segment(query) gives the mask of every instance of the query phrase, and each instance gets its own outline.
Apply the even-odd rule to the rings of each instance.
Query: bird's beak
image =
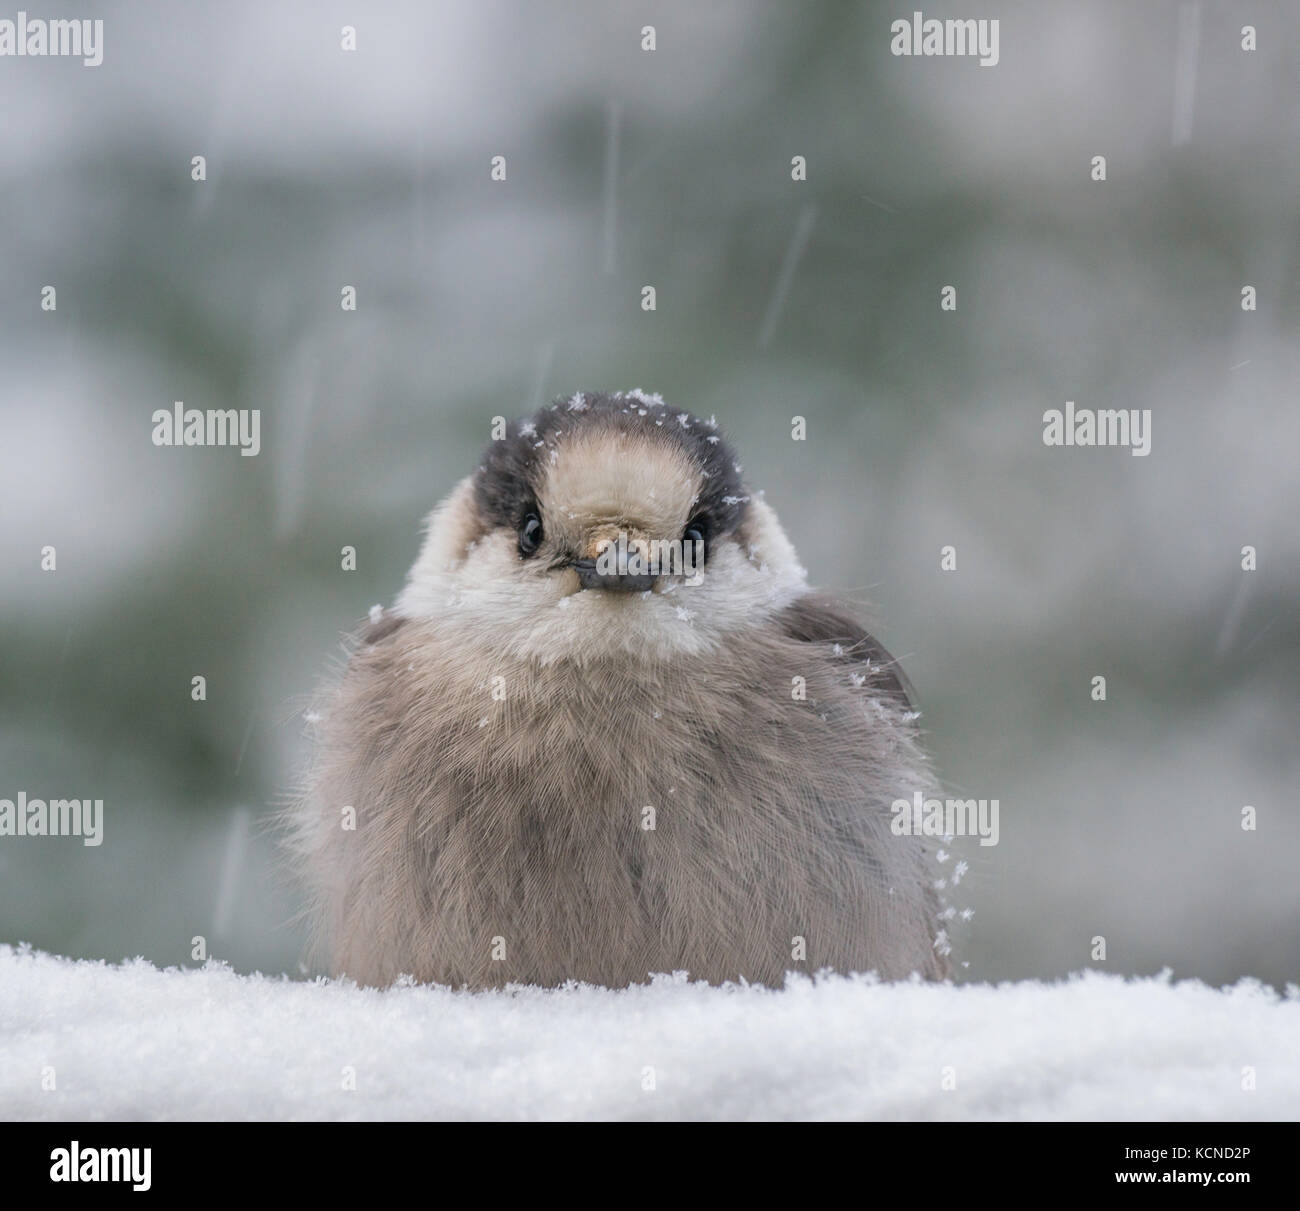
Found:
[[[643,592],[652,589],[657,579],[655,575],[612,572],[603,574],[598,568],[596,559],[575,561],[572,565],[577,573],[581,587],[585,589],[601,589],[628,592]]]
[[[653,588],[658,576],[646,570],[649,550],[648,543],[639,535],[630,536],[623,532],[592,535],[584,558],[576,559],[573,564],[582,589],[600,589],[625,592],[644,592]]]

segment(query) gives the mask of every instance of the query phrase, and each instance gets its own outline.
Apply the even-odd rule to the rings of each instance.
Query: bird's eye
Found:
[[[536,514],[530,513],[524,519],[520,526],[518,533],[518,544],[521,555],[528,556],[536,551],[543,538],[543,529],[541,520]]]
[[[691,548],[692,558],[698,552],[703,555],[705,547],[695,547],[696,543],[702,544],[706,542],[703,528],[698,525],[690,525],[683,534],[683,544]]]

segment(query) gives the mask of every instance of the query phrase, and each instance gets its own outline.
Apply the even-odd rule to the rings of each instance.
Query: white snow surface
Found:
[[[161,971],[142,959],[111,966],[0,946],[0,1116],[6,1119],[88,1120],[227,1119],[1124,1119],[1295,1119],[1300,1113],[1300,990],[1284,996],[1249,980],[1221,990],[1164,976],[1129,980],[1090,972],[1053,984],[962,985],[882,984],[867,976],[791,977],[781,991],[748,986],[709,987],[677,974],[622,991],[583,986],[474,994],[409,984],[378,992],[343,982],[240,975],[221,965]],[[1254,1091],[1243,1089],[1243,1069],[1254,1069]]]

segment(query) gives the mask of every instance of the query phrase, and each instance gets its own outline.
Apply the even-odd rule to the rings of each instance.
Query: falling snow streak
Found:
[[[617,192],[622,112],[622,104],[616,101],[610,104],[607,116],[607,133],[604,172],[604,210],[602,266],[604,274],[614,273],[617,247]]]
[[[1231,647],[1240,626],[1253,576],[1246,574],[1237,576],[1238,583],[1236,590],[1225,614],[1216,645],[1216,654],[1220,659],[1227,654]]]
[[[1173,110],[1173,129],[1172,142],[1176,146],[1188,143],[1192,136],[1194,103],[1199,48],[1200,16],[1199,0],[1181,3],[1178,15]]]
[[[530,396],[525,411],[530,415],[540,409],[544,401],[544,394],[554,358],[555,347],[554,342],[546,342],[539,351],[537,359],[537,367]]]
[[[234,775],[238,776],[241,770],[249,740],[250,740],[257,713],[255,709],[250,715],[244,734],[239,751]]]
[[[1269,632],[1278,621],[1285,616],[1284,613],[1278,613],[1272,618],[1259,630],[1254,635],[1242,648],[1243,654],[1251,649],[1265,634]]]
[[[245,859],[249,832],[250,812],[246,807],[236,808],[233,814],[221,868],[213,922],[213,935],[221,939],[227,936],[234,900]]]
[[[419,256],[423,255],[426,247],[424,214],[425,210],[427,156],[425,146],[425,127],[421,124],[417,124],[413,152],[411,176],[411,211],[410,215],[411,229],[410,234],[412,249]]]
[[[193,221],[205,220],[215,201],[220,184],[223,164],[229,157],[231,148],[236,145],[238,132],[237,105],[246,92],[254,54],[251,49],[232,44],[231,55],[222,55],[218,61],[222,64],[215,92],[215,99],[210,110],[211,116],[205,135],[189,155],[204,155],[206,178],[201,182],[193,182],[190,216]],[[192,172],[192,166],[187,162],[186,173]]]
[[[765,348],[769,343],[780,320],[794,276],[809,241],[816,220],[816,206],[809,202],[801,210],[782,265],[776,286],[764,317],[758,339],[758,348]]]
[[[870,204],[892,215],[896,215],[899,211],[867,195],[858,195],[861,199],[866,201]]]

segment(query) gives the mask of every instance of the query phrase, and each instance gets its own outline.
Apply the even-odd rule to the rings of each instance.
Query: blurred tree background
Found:
[[[1000,62],[890,55],[892,6],[872,3],[297,3],[91,7],[27,2],[31,17],[104,17],[104,63],[0,59],[0,416],[0,796],[104,798],[103,846],[60,839],[0,839],[0,938],[72,955],[188,963],[194,935],[240,969],[297,971],[302,940],[263,825],[306,759],[301,711],[347,629],[401,586],[427,510],[478,462],[493,415],[520,415],[560,392],[641,387],[721,422],[796,543],[813,582],[874,603],[881,636],[915,681],[940,772],[955,793],[1001,800],[1001,844],[967,850],[965,978],[1052,976],[1088,965],[1094,936],[1107,938],[1106,970],[1294,981],[1300,949],[1298,777],[1300,252],[1300,10],[1286,3],[927,4],[925,16],[999,19]],[[189,407],[261,409],[262,452],[154,448],[151,414],[179,399]],[[1042,413],[1065,404],[1152,410],[1152,453],[1044,447]],[[808,441],[790,441],[791,416],[807,417]],[[1259,571],[1241,572],[1242,546],[1258,548]],[[957,572],[940,572],[939,550],[957,548]],[[1093,676],[1107,676],[1108,701],[1090,700]],[[957,311],[939,309],[942,286],[957,287]],[[1257,808],[1259,831],[1241,830],[1242,806]],[[1107,181],[1090,179],[1092,156],[1107,156]],[[57,548],[57,572],[39,569],[43,546]],[[207,677],[207,701],[191,701],[192,676]]]

